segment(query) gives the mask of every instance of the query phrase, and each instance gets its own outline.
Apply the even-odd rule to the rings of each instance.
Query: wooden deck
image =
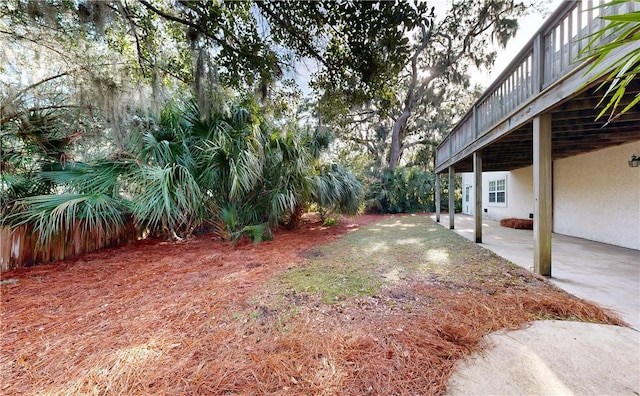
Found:
[[[552,126],[552,159],[554,160],[640,139],[640,109],[637,108],[605,127],[605,120],[594,121],[598,112],[595,108],[603,93],[596,92],[594,86],[586,87],[585,82],[598,71],[607,69],[627,51],[639,47],[640,43],[627,46],[614,54],[596,70],[585,75],[589,61],[576,61],[578,53],[589,41],[586,37],[603,27],[602,15],[618,14],[640,9],[640,4],[630,1],[614,7],[594,8],[601,4],[602,0],[586,1],[565,1],[538,31],[495,82],[490,86],[437,148],[436,159],[436,173],[447,173],[449,166],[454,166],[456,172],[473,172],[473,154],[482,150],[483,171],[511,170],[533,164],[533,119],[543,114],[550,114]],[[625,100],[627,104],[640,90],[640,82],[636,80],[629,86]]]
[[[436,173],[448,173],[450,185],[456,172],[475,172],[475,242],[482,243],[482,171],[507,171],[532,165],[534,214],[533,255],[534,271],[540,275],[552,276],[551,240],[553,199],[552,194],[553,164],[554,160],[629,142],[640,141],[640,106],[636,106],[623,116],[605,125],[606,120],[594,121],[599,111],[595,108],[603,93],[596,90],[597,83],[587,86],[593,76],[611,69],[627,52],[640,48],[640,42],[634,42],[619,48],[594,68],[589,67],[591,60],[577,61],[578,55],[590,36],[604,27],[605,20],[599,17],[640,10],[640,5],[630,1],[607,7],[599,7],[605,0],[582,0],[564,2],[513,60],[510,65],[484,93],[438,147],[436,153]],[[626,107],[640,90],[640,81],[636,79],[629,84],[621,105]],[[455,229],[454,215],[449,215],[449,228]],[[440,217],[439,199],[436,203],[436,219]],[[449,198],[452,207],[453,193]]]

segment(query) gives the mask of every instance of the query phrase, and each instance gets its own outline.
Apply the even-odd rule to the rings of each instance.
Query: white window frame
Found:
[[[488,184],[488,206],[499,207],[507,207],[507,178],[505,177],[494,179],[495,180],[490,180]],[[501,192],[503,195],[503,201],[498,201],[499,195]],[[503,188],[499,189],[498,188],[501,181],[503,185]],[[492,203],[492,194],[494,194],[494,199]],[[491,190],[493,185],[493,191]]]

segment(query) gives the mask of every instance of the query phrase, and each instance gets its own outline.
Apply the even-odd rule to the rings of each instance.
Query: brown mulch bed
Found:
[[[622,323],[598,307],[549,286],[547,282],[515,267],[504,275],[515,280],[511,285],[494,283],[484,278],[473,284],[438,281],[435,276],[429,281],[406,280],[374,296],[353,298],[334,304],[323,303],[317,295],[292,292],[280,293],[271,283],[276,276],[301,263],[311,249],[385,217],[366,215],[344,219],[338,226],[327,228],[310,221],[297,231],[279,230],[274,241],[254,245],[246,240],[235,247],[203,235],[178,244],[146,239],[117,248],[100,251],[55,264],[17,270],[3,275],[3,279],[17,279],[17,283],[2,285],[0,394],[86,394],[255,395],[278,394],[285,395],[442,394],[456,361],[478,347],[479,340],[488,333],[500,329],[517,329],[540,317],[569,318],[615,324]]]
[[[500,220],[500,226],[507,227],[517,229],[526,229],[533,230],[533,219],[507,218]]]

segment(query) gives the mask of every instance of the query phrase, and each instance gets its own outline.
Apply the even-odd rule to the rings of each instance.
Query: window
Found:
[[[506,204],[506,179],[502,179],[489,182],[489,203],[502,206]]]

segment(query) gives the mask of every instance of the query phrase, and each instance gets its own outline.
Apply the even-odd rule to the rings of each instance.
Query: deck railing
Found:
[[[497,79],[489,87],[437,148],[436,153],[436,168],[506,119],[511,114],[521,108],[540,92],[571,72],[581,63],[576,61],[578,54],[589,41],[588,36],[604,27],[605,22],[600,16],[626,13],[640,8],[633,0],[615,6],[598,7],[609,0],[584,0],[582,1],[564,1],[560,7],[546,22]]]

